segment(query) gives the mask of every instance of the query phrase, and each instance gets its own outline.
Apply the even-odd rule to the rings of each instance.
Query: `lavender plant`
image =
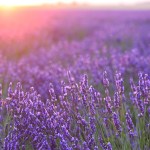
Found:
[[[68,77],[69,81],[67,86],[64,82],[60,84],[62,91],[57,98],[53,85],[50,83],[49,90],[49,99],[43,100],[32,86],[28,92],[24,92],[20,83],[17,83],[16,87],[13,91],[11,82],[8,89],[8,96],[5,100],[5,104],[1,105],[1,110],[6,109],[6,114],[10,119],[6,127],[0,131],[4,130],[5,134],[1,139],[4,150],[35,149],[49,150],[54,149],[68,150],[77,149],[77,150],[84,149],[94,150],[99,149],[109,150],[116,149],[143,149],[148,150],[150,146],[149,141],[149,107],[150,81],[148,76],[143,74],[139,76],[139,81],[136,86],[134,82],[134,86],[138,93],[146,89],[148,94],[141,98],[142,103],[146,99],[146,104],[142,110],[142,113],[138,103],[135,103],[131,100],[123,100],[119,106],[114,105],[113,97],[107,90],[105,99],[98,98],[99,92],[88,84],[88,75],[84,76],[81,82],[76,82],[69,72]],[[115,86],[118,93],[123,92],[123,83],[122,85],[123,78],[121,78],[121,84]],[[146,84],[139,90],[139,82],[141,83],[141,76],[146,78]],[[110,89],[108,83],[107,86],[103,82],[105,90]],[[106,71],[103,76],[108,81],[108,75],[106,78]],[[131,85],[131,93],[133,88],[133,82]],[[113,94],[116,94],[115,90]],[[128,96],[128,94],[123,96]]]
[[[22,43],[19,40],[19,44],[11,43],[11,46],[5,43],[0,43],[1,52],[0,53],[0,79],[2,86],[0,84],[0,149],[7,150],[113,150],[150,150],[150,58],[149,31],[150,21],[149,23],[150,13],[146,11],[137,11],[133,12],[125,11],[113,11],[109,12],[94,10],[90,11],[70,10],[59,10],[56,14],[52,11],[50,17],[50,21],[42,32],[36,31],[35,35]]]

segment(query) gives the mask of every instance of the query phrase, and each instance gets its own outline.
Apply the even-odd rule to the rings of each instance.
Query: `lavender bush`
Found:
[[[150,43],[149,45],[150,34],[149,28],[150,22],[150,16],[148,11],[137,11],[133,12],[127,11],[112,11],[108,12],[95,10],[65,10],[55,13],[52,19],[50,16],[50,22],[42,31],[36,31],[32,38],[19,44],[11,43],[12,47],[7,45],[1,45],[0,66],[0,78],[1,82],[0,89],[0,149],[7,150],[102,150],[150,150],[150,75]]]
[[[4,112],[1,122],[3,126],[1,132],[3,132],[1,140],[3,143],[4,150],[12,149],[16,150],[21,149],[37,149],[41,150],[70,149],[102,149],[106,150],[117,149],[143,149],[148,150],[150,146],[149,122],[150,94],[150,80],[147,74],[140,74],[139,77],[138,83],[131,82],[130,93],[125,93],[123,81],[120,73],[115,74],[116,82],[115,89],[111,95],[110,90],[109,80],[106,72],[104,72],[103,79],[103,86],[105,91],[104,95],[88,84],[88,78],[86,74],[79,83],[74,80],[73,76],[68,72],[68,85],[64,82],[60,85],[61,89],[61,93],[57,98],[54,88],[52,84],[49,85],[49,99],[44,100],[32,86],[28,92],[23,91],[21,83],[17,83],[16,88],[12,90],[12,84],[9,85],[7,98],[4,100],[1,99],[1,112]],[[132,98],[128,98],[130,94]]]

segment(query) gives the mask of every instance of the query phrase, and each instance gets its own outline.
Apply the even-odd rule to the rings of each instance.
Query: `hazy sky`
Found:
[[[82,3],[87,2],[85,3],[99,4],[116,4],[120,3],[129,4],[140,2],[144,1],[142,0],[62,0],[62,2],[70,3],[70,2],[74,1],[75,2]],[[55,1],[60,1],[61,3],[61,0],[50,0],[54,2],[54,1],[57,2]]]
[[[59,2],[68,3],[74,2],[83,3],[100,4],[133,4],[138,2],[142,2],[144,0],[0,0],[0,5],[5,5],[9,6],[10,4],[10,6],[15,5],[34,5],[46,3],[55,3]]]

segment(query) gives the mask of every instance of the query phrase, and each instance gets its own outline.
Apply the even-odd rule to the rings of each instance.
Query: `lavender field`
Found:
[[[0,32],[0,125],[0,150],[150,150],[150,11],[123,11],[77,10],[45,10],[40,12],[41,16],[37,15],[35,25],[29,30],[31,18],[27,15],[27,23],[23,23],[13,27],[13,33],[10,24],[9,32]],[[24,33],[20,30],[24,27]],[[38,27],[42,25],[42,29]]]

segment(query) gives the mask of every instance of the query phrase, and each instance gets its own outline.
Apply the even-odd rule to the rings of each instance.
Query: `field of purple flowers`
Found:
[[[53,15],[51,14],[49,18],[49,23],[42,29],[29,36],[21,42],[12,41],[0,43],[0,79],[1,83],[0,88],[0,150],[98,150],[150,150],[150,11],[109,11],[87,10],[54,10]]]

